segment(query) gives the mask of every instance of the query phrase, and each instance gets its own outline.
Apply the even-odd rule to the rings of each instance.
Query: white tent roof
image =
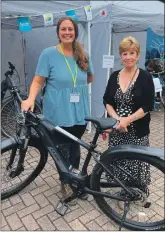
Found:
[[[107,22],[110,20],[112,25],[113,25],[113,31],[118,32],[135,30],[138,31],[144,30],[149,26],[159,26],[159,28],[161,24],[163,28],[164,26],[164,5],[162,2],[158,1],[109,1],[109,4],[93,8],[93,19],[92,23]],[[105,17],[100,16],[100,10],[105,9],[108,15],[104,16]]]
[[[78,17],[79,21],[84,22],[86,22],[86,16],[84,8],[85,5],[89,5],[91,1],[2,1],[1,20],[3,30],[4,29],[18,29],[16,17],[19,16],[31,16],[31,24],[33,28],[36,27],[40,27],[44,26],[44,23],[43,14],[49,13],[53,13],[54,17],[54,24],[55,26],[57,22],[60,17],[65,16],[65,11],[68,10],[74,9]]]
[[[141,11],[150,13],[151,14],[155,13],[156,14],[164,14],[164,4],[161,2],[157,0],[158,1],[108,1],[110,5],[111,4],[122,7],[126,9],[130,9],[130,10],[132,9],[137,12],[141,12]]]

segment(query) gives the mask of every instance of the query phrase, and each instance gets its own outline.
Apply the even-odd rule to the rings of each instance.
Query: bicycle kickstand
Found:
[[[124,204],[124,212],[122,217],[120,227],[119,225],[119,230],[120,232],[123,225],[124,220],[125,222],[126,216],[130,208],[130,202],[129,201],[125,201]]]

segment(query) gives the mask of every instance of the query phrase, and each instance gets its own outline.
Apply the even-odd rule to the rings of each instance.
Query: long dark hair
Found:
[[[70,17],[62,17],[58,22],[56,30],[58,38],[59,38],[59,30],[61,23],[66,20],[70,20],[72,23],[74,27],[75,35],[75,39],[72,44],[73,52],[73,56],[78,66],[82,71],[87,72],[89,65],[89,60],[82,45],[77,41],[78,33],[78,26],[74,19]],[[61,42],[60,39],[59,40],[59,42]]]

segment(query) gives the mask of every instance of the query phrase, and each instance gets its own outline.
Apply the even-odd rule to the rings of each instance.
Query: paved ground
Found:
[[[60,198],[60,187],[58,179],[58,175],[54,167],[53,161],[50,157],[45,168],[37,179],[30,185],[18,194],[2,202],[2,224],[1,231],[21,231],[29,230],[32,231],[38,230],[43,231],[51,231],[64,230],[71,231],[75,230],[88,231],[107,231],[118,230],[118,225],[108,218],[103,213],[97,206],[92,196],[89,197],[88,201],[79,200],[77,205],[71,207],[69,212],[63,217],[57,214],[55,210],[55,206]],[[164,116],[163,112],[154,112],[152,115],[151,131],[150,142],[152,147],[164,148]],[[162,194],[158,190],[153,196],[156,202],[156,217],[164,210],[164,199]],[[102,151],[107,149],[107,141],[103,141],[100,137],[98,149]],[[91,134],[85,134],[83,138],[87,141],[91,141]],[[32,153],[30,164],[35,166],[35,158]],[[158,184],[161,189],[163,189],[163,182],[158,179]],[[82,162],[85,156],[85,150],[82,149]],[[89,171],[91,170],[94,164],[93,160],[90,164]]]

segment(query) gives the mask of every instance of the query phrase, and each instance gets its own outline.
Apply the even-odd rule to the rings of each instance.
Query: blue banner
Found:
[[[30,21],[28,17],[19,17],[17,20],[18,25],[20,32],[32,31],[30,30],[32,30],[31,24],[30,26]]]
[[[147,35],[146,52],[146,60],[151,59],[158,58],[162,60],[164,60],[165,57],[164,56],[165,52],[164,54],[164,35],[161,35],[156,33],[150,28],[148,28],[147,31]]]
[[[66,16],[71,17],[76,21],[78,21],[78,18],[76,14],[75,10],[69,10],[65,12]]]

